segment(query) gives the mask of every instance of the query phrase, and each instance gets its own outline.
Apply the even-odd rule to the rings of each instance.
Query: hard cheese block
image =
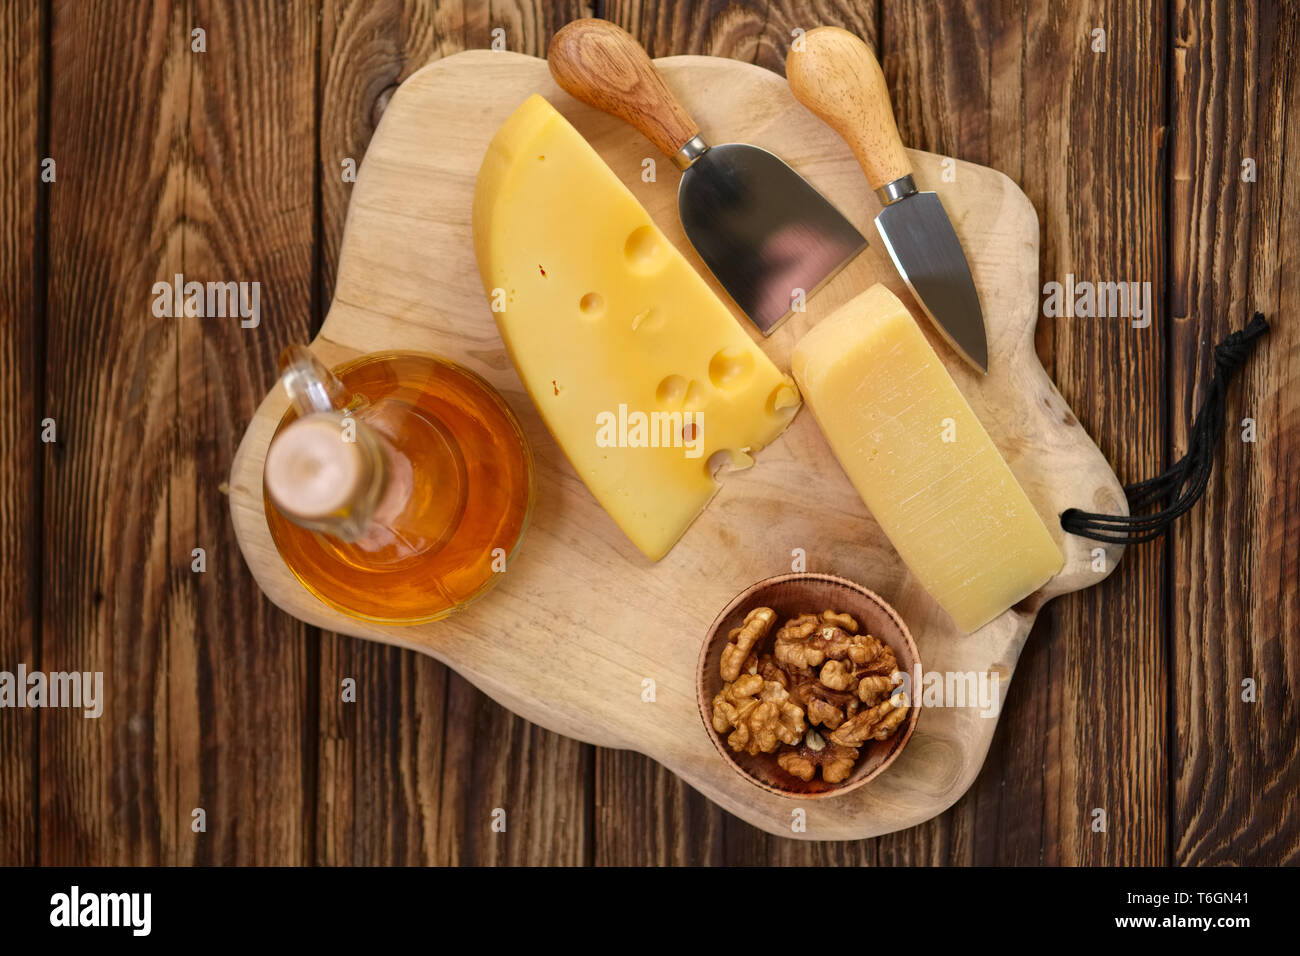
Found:
[[[794,374],[813,413],[857,491],[910,570],[964,632],[975,630],[1044,584],[1063,564],[1063,555],[990,438],[903,304],[884,286],[876,285],[851,300],[805,335],[796,347],[792,362]]]
[[[742,466],[786,427],[800,404],[796,386],[757,347],[719,299],[654,224],[643,207],[572,126],[542,97],[533,95],[512,114],[491,141],[477,179],[473,211],[474,245],[482,280],[501,335],[532,400],[583,481],[631,540],[652,560],[667,553],[716,492],[713,468],[726,460]]]

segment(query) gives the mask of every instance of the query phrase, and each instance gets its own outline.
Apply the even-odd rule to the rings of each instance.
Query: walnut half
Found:
[[[845,746],[858,747],[870,740],[885,740],[895,732],[906,718],[910,709],[908,705],[901,703],[896,707],[893,698],[888,698],[875,706],[862,711],[838,727],[829,737],[832,742]]]
[[[766,636],[776,620],[776,614],[771,608],[759,607],[750,611],[743,620],[741,627],[733,629],[729,634],[729,642],[722,650],[720,666],[721,677],[725,681],[735,681],[739,676],[756,644]]]
[[[788,773],[806,782],[811,781],[819,768],[823,781],[830,784],[842,782],[850,775],[858,757],[858,749],[826,741],[814,729],[809,728],[803,743],[798,748],[782,751],[777,757],[778,765]]]
[[[713,699],[713,727],[720,733],[732,731],[726,740],[734,751],[753,754],[774,752],[780,744],[793,745],[799,742],[805,730],[804,712],[780,683],[765,680],[758,674],[747,673],[727,684]]]

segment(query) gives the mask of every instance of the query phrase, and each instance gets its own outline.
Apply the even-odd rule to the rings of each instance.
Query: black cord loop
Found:
[[[1207,388],[1205,399],[1193,422],[1186,455],[1160,475],[1124,487],[1132,514],[1125,516],[1086,512],[1072,507],[1061,514],[1061,525],[1067,532],[1107,543],[1134,544],[1153,540],[1163,535],[1176,519],[1191,509],[1204,493],[1212,473],[1216,450],[1224,430],[1227,385],[1253,351],[1255,342],[1270,330],[1262,313],[1256,312],[1245,328],[1229,335],[1214,348],[1215,372]],[[1152,514],[1142,515],[1135,513],[1167,501],[1167,505]]]

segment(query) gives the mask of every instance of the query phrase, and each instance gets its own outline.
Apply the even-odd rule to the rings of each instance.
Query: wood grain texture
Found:
[[[320,289],[326,311],[336,281],[337,257],[352,183],[341,176],[344,160],[359,165],[379,119],[397,86],[415,71],[433,60],[465,50],[491,48],[496,28],[504,31],[503,40],[506,50],[543,57],[553,33],[572,19],[594,15],[594,7],[578,0],[489,4],[464,0],[431,3],[426,0],[323,0],[319,84],[320,130],[320,183],[323,232]]]
[[[319,42],[316,5],[302,2],[280,10],[254,0],[196,0],[190,19],[208,31],[208,53],[192,59],[187,126],[190,145],[181,233],[183,270],[188,277],[259,282],[261,317],[256,329],[218,319],[181,320],[177,414],[186,484],[173,483],[169,533],[182,561],[174,573],[168,655],[169,704],[177,719],[168,733],[177,746],[176,804],[162,822],[181,821],[169,859],[230,864],[304,863],[311,861],[315,759],[308,730],[314,716],[313,646],[305,629],[278,616],[238,571],[224,497],[213,477],[233,454],[240,427],[250,417],[249,388],[274,381],[276,355],[303,334],[312,308],[314,61]],[[208,572],[195,576],[185,564],[190,539],[208,548]],[[208,832],[197,838],[189,829],[191,791],[198,805],[208,808]],[[248,818],[244,808],[269,799],[297,812]],[[187,786],[185,773],[198,771],[194,784]],[[264,727],[277,728],[267,742]]]
[[[585,826],[591,747],[531,725],[498,705],[454,672],[430,657],[325,633],[320,658],[320,727],[316,859],[321,864],[517,863],[582,862],[591,855]],[[543,56],[552,33],[570,19],[591,15],[591,8],[575,3],[487,5],[474,3],[327,2],[323,11],[320,62],[320,176],[322,229],[318,320],[328,310],[337,277],[339,251],[352,185],[342,174],[345,159],[359,165],[376,126],[398,84],[427,62],[467,49],[490,49],[495,28],[504,29],[506,49]],[[508,812],[505,834],[491,830],[489,816],[498,806]],[[340,684],[347,677],[357,682],[357,704],[342,702]]]
[[[407,82],[390,103],[351,201],[334,302],[314,348],[328,365],[383,346],[429,350],[463,363],[497,387],[519,417],[537,460],[538,494],[527,541],[492,595],[443,622],[401,628],[348,620],[308,595],[285,568],[268,536],[261,497],[261,461],[287,400],[277,388],[251,423],[231,471],[231,514],[252,573],[273,601],[309,622],[431,653],[520,714],[581,740],[648,751],[728,809],[777,834],[792,832],[788,799],[759,791],[731,772],[714,752],[693,705],[697,644],[720,607],[739,590],[788,566],[793,545],[808,548],[809,570],[837,572],[877,590],[908,621],[928,671],[998,671],[1007,682],[1032,619],[1046,598],[1097,581],[1082,543],[1058,532],[1066,567],[1041,590],[971,636],[964,636],[908,574],[839,468],[809,469],[806,462],[834,461],[811,415],[800,418],[762,454],[762,467],[732,478],[667,557],[650,566],[577,482],[511,368],[477,282],[467,220],[447,212],[467,206],[479,159],[496,127],[533,91],[552,98],[639,197],[678,249],[693,256],[676,216],[676,186],[671,176],[646,185],[639,176],[647,142],[628,138],[622,122],[577,103],[558,89],[541,59],[474,50],[430,65]],[[1001,174],[967,165],[959,169],[975,186],[964,193],[943,188],[939,157],[914,152],[918,186],[938,189],[965,246],[976,283],[989,303],[990,374],[979,376],[950,354],[949,369],[1041,514],[1054,515],[1081,498],[1111,510],[1123,506],[1117,481],[1047,378],[1032,351],[1037,256],[1035,216],[1022,195]],[[703,122],[732,116],[738,136],[785,156],[863,229],[876,208],[848,146],[793,100],[786,85],[768,71],[716,57],[660,60],[666,83]],[[803,838],[864,836],[915,824],[951,804],[973,780],[996,723],[971,706],[933,708],[891,772],[859,790],[809,805]],[[904,285],[882,251],[873,247],[859,256],[762,345],[778,366],[788,365],[794,341],[831,311],[877,280],[901,292]],[[636,687],[653,674],[663,700],[647,721]],[[605,590],[621,593],[617,603],[592,598]]]
[[[762,832],[735,819],[654,760],[635,751],[595,748],[591,773],[594,807],[592,833],[595,866],[691,866],[730,864],[734,861],[724,841],[729,825],[735,822],[746,831],[766,837]]]
[[[176,424],[178,325],[151,317],[151,283],[181,268],[180,242],[174,230],[183,200],[183,141],[188,87],[183,9],[141,6],[117,10],[67,3],[53,5],[49,149],[58,162],[59,180],[50,190],[47,354],[45,412],[58,423],[58,441],[47,458],[45,489],[46,554],[42,666],[47,670],[103,671],[106,703],[98,721],[72,711],[42,713],[40,825],[43,863],[155,863],[164,858],[160,816],[169,774],[167,671],[160,669],[168,639],[173,570],[183,559],[170,551],[168,503],[172,484],[182,479]],[[133,75],[134,87],[104,81],[108,73]],[[135,205],[105,199],[129,194],[140,198]],[[110,152],[102,147],[107,135],[117,144]]]
[[[652,57],[686,54],[723,56],[748,62],[784,75],[785,58],[796,30],[806,31],[820,25],[839,26],[856,34],[876,48],[877,4],[842,0],[812,3],[784,0],[738,3],[731,0],[611,0],[603,5],[602,16],[620,25],[640,41]]]
[[[1165,466],[1163,407],[1165,311],[1163,307],[1165,214],[1163,196],[1165,13],[1159,6],[1113,2],[1058,14],[1056,5],[1045,5],[1037,39],[1027,73],[1035,77],[1042,115],[1025,133],[1025,154],[1044,153],[1053,158],[1041,162],[1043,242],[1053,250],[1042,276],[1063,283],[1069,274],[1095,281],[1151,282],[1154,315],[1148,328],[1135,328],[1126,319],[1056,319],[1051,328],[1054,377],[1122,480],[1133,481],[1153,475]],[[1046,863],[1153,865],[1168,863],[1166,821],[1168,812],[1166,611],[1158,596],[1166,583],[1167,568],[1160,548],[1136,547],[1126,556],[1124,572],[1093,593],[1073,596],[1053,609],[1053,648],[1060,695],[1048,718],[1057,720],[1059,779],[1049,781],[1046,796],[1055,831]],[[1095,29],[1106,29],[1106,52],[1092,51]]]
[[[1294,170],[1300,162],[1300,11],[1294,3],[1180,2],[1174,5],[1174,97],[1171,135],[1170,330],[1170,457],[1185,454],[1189,424],[1214,368],[1212,346],[1261,309],[1272,322],[1272,331],[1229,395],[1221,459],[1202,506],[1179,525],[1171,541],[1172,795],[1173,863],[1294,865],[1300,858],[1300,814],[1293,797],[1300,787],[1300,717],[1292,704],[1300,678],[1300,657],[1293,637],[1300,622],[1300,484],[1300,413],[1293,395],[1300,377],[1300,284],[1297,280],[1300,192]],[[1253,443],[1242,440],[1244,418],[1254,419],[1258,435]],[[1256,702],[1243,701],[1245,680],[1256,683]],[[1242,163],[1254,162],[1253,182]]]
[[[328,633],[321,654],[320,804],[318,808],[317,861],[329,865],[391,865],[578,864],[586,862],[589,843],[586,781],[590,776],[591,748],[522,720],[491,701],[469,683],[421,655]],[[349,677],[356,682],[354,696],[345,702],[342,681]]]
[[[37,279],[38,215],[50,186],[41,183],[39,117],[44,51],[41,34],[41,11],[36,3],[10,3],[0,8],[0,311],[0,477],[0,661],[0,669],[13,673],[20,662],[30,669],[39,669],[37,638],[37,594],[41,567],[38,534],[40,516],[38,483],[47,447],[40,442],[40,420],[44,417],[39,398],[41,335],[38,306],[42,298]],[[34,746],[39,734],[39,711],[23,710],[0,713],[0,865],[30,865],[37,862],[37,812],[39,767]]]
[[[273,612],[240,571],[219,487],[221,469],[250,411],[248,400],[268,384],[278,339],[302,337],[310,307],[312,58],[316,40],[308,7],[284,18],[248,4],[54,5],[50,151],[59,160],[59,183],[51,189],[47,406],[60,431],[46,479],[47,566],[44,578],[43,667],[104,672],[105,710],[97,721],[73,711],[47,711],[42,725],[42,862],[55,863],[297,862],[304,859],[304,628]],[[259,281],[262,324],[242,330],[237,319],[156,316],[153,285],[179,273],[194,281]],[[270,801],[291,812],[251,815],[248,808]],[[193,808],[206,810],[206,833],[191,831]],[[192,571],[192,548],[206,550],[207,571]],[[206,30],[206,53],[192,50],[191,29]]]

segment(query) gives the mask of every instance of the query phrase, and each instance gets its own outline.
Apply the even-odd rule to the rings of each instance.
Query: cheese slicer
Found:
[[[787,316],[800,294],[807,298],[867,246],[866,238],[828,201],[783,161],[762,148],[743,144],[711,145],[665,84],[646,52],[630,34],[607,20],[588,18],[569,23],[553,37],[548,52],[549,68],[557,83],[574,97],[635,127],[682,171],[678,194],[679,213],[686,235],[714,276],[765,336],[771,334]]]

